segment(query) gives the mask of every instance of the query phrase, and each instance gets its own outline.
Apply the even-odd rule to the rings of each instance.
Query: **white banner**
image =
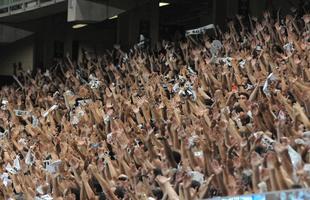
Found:
[[[196,29],[188,30],[185,32],[185,36],[194,35],[202,34],[206,32],[206,30],[212,29],[216,29],[215,28],[214,24],[210,24]]]

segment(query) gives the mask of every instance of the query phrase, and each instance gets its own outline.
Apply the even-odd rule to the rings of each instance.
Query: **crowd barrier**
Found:
[[[271,192],[256,194],[247,194],[238,196],[222,197],[218,197],[210,199],[211,200],[310,200],[310,188],[305,188],[303,189],[299,189],[280,191]]]

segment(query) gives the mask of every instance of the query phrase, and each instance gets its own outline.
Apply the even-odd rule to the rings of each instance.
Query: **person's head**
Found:
[[[242,102],[244,103],[245,102],[249,99],[249,95],[246,93],[242,92],[240,93],[239,94],[239,103]]]
[[[120,186],[116,187],[115,192],[114,190],[114,194],[120,199],[123,199],[125,197],[126,191],[124,187],[118,187]]]
[[[250,116],[246,113],[242,112],[241,114],[240,112],[240,119],[243,126],[250,123],[251,121],[251,120]]]
[[[158,187],[152,190],[153,195],[157,198],[155,199],[159,200],[162,199],[163,195],[163,194],[162,190]]]
[[[201,185],[200,182],[196,181],[197,180],[192,180],[191,185],[191,187],[198,190],[199,189]]]

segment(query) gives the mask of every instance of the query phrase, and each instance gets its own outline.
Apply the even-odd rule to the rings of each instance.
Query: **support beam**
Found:
[[[102,4],[113,7],[125,10],[128,10],[132,8],[145,3],[151,0],[89,0],[87,1],[94,2]]]
[[[151,9],[150,24],[151,24],[150,27],[151,30],[150,31],[151,43],[152,47],[155,47],[156,44],[159,39],[159,6],[159,0],[154,0],[150,2],[151,6],[150,4]]]

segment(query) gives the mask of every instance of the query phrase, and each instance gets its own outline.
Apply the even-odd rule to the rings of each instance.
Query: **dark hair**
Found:
[[[255,152],[261,155],[261,154],[266,152],[266,149],[265,148],[261,146],[257,146],[255,149]]]
[[[293,184],[291,187],[291,189],[298,189],[302,188],[302,186],[298,184]]]
[[[244,112],[244,110],[238,105],[239,106],[235,106],[234,109],[236,113]]]
[[[251,118],[247,115],[243,117],[240,118],[242,119],[240,119],[243,126],[251,122]]]
[[[118,186],[118,188],[117,186],[114,192],[114,193],[118,198],[123,199],[125,197],[126,189],[125,191],[124,187],[122,187]]]
[[[107,199],[105,194],[106,193],[102,192],[100,193],[99,194],[99,200],[106,200]]]
[[[195,189],[199,189],[200,185],[201,186],[200,182],[196,181],[197,180],[192,180],[191,185],[191,187]]]
[[[75,188],[71,188],[71,191],[74,195],[75,193],[76,200],[80,199],[80,189],[73,187]]]
[[[179,152],[175,151],[171,152],[173,153],[174,160],[175,160],[178,165],[181,161],[181,154]]]
[[[152,190],[153,195],[157,198],[155,199],[159,200],[162,199],[163,195],[163,194],[162,190],[158,187]]]
[[[92,177],[90,181],[90,185],[91,185],[93,189],[94,187],[95,192],[98,193],[102,192],[103,191],[100,184],[99,184],[98,180],[94,177]]]
[[[155,176],[155,177],[159,175],[163,175],[162,172],[163,171],[159,168],[155,168],[154,170],[153,168],[153,172]]]
[[[213,106],[211,105],[215,102],[211,99],[207,99],[206,98],[205,103],[207,106]]]
[[[249,99],[249,95],[247,93],[243,92],[239,92],[239,96],[242,95],[246,96],[247,98],[248,99]]]

